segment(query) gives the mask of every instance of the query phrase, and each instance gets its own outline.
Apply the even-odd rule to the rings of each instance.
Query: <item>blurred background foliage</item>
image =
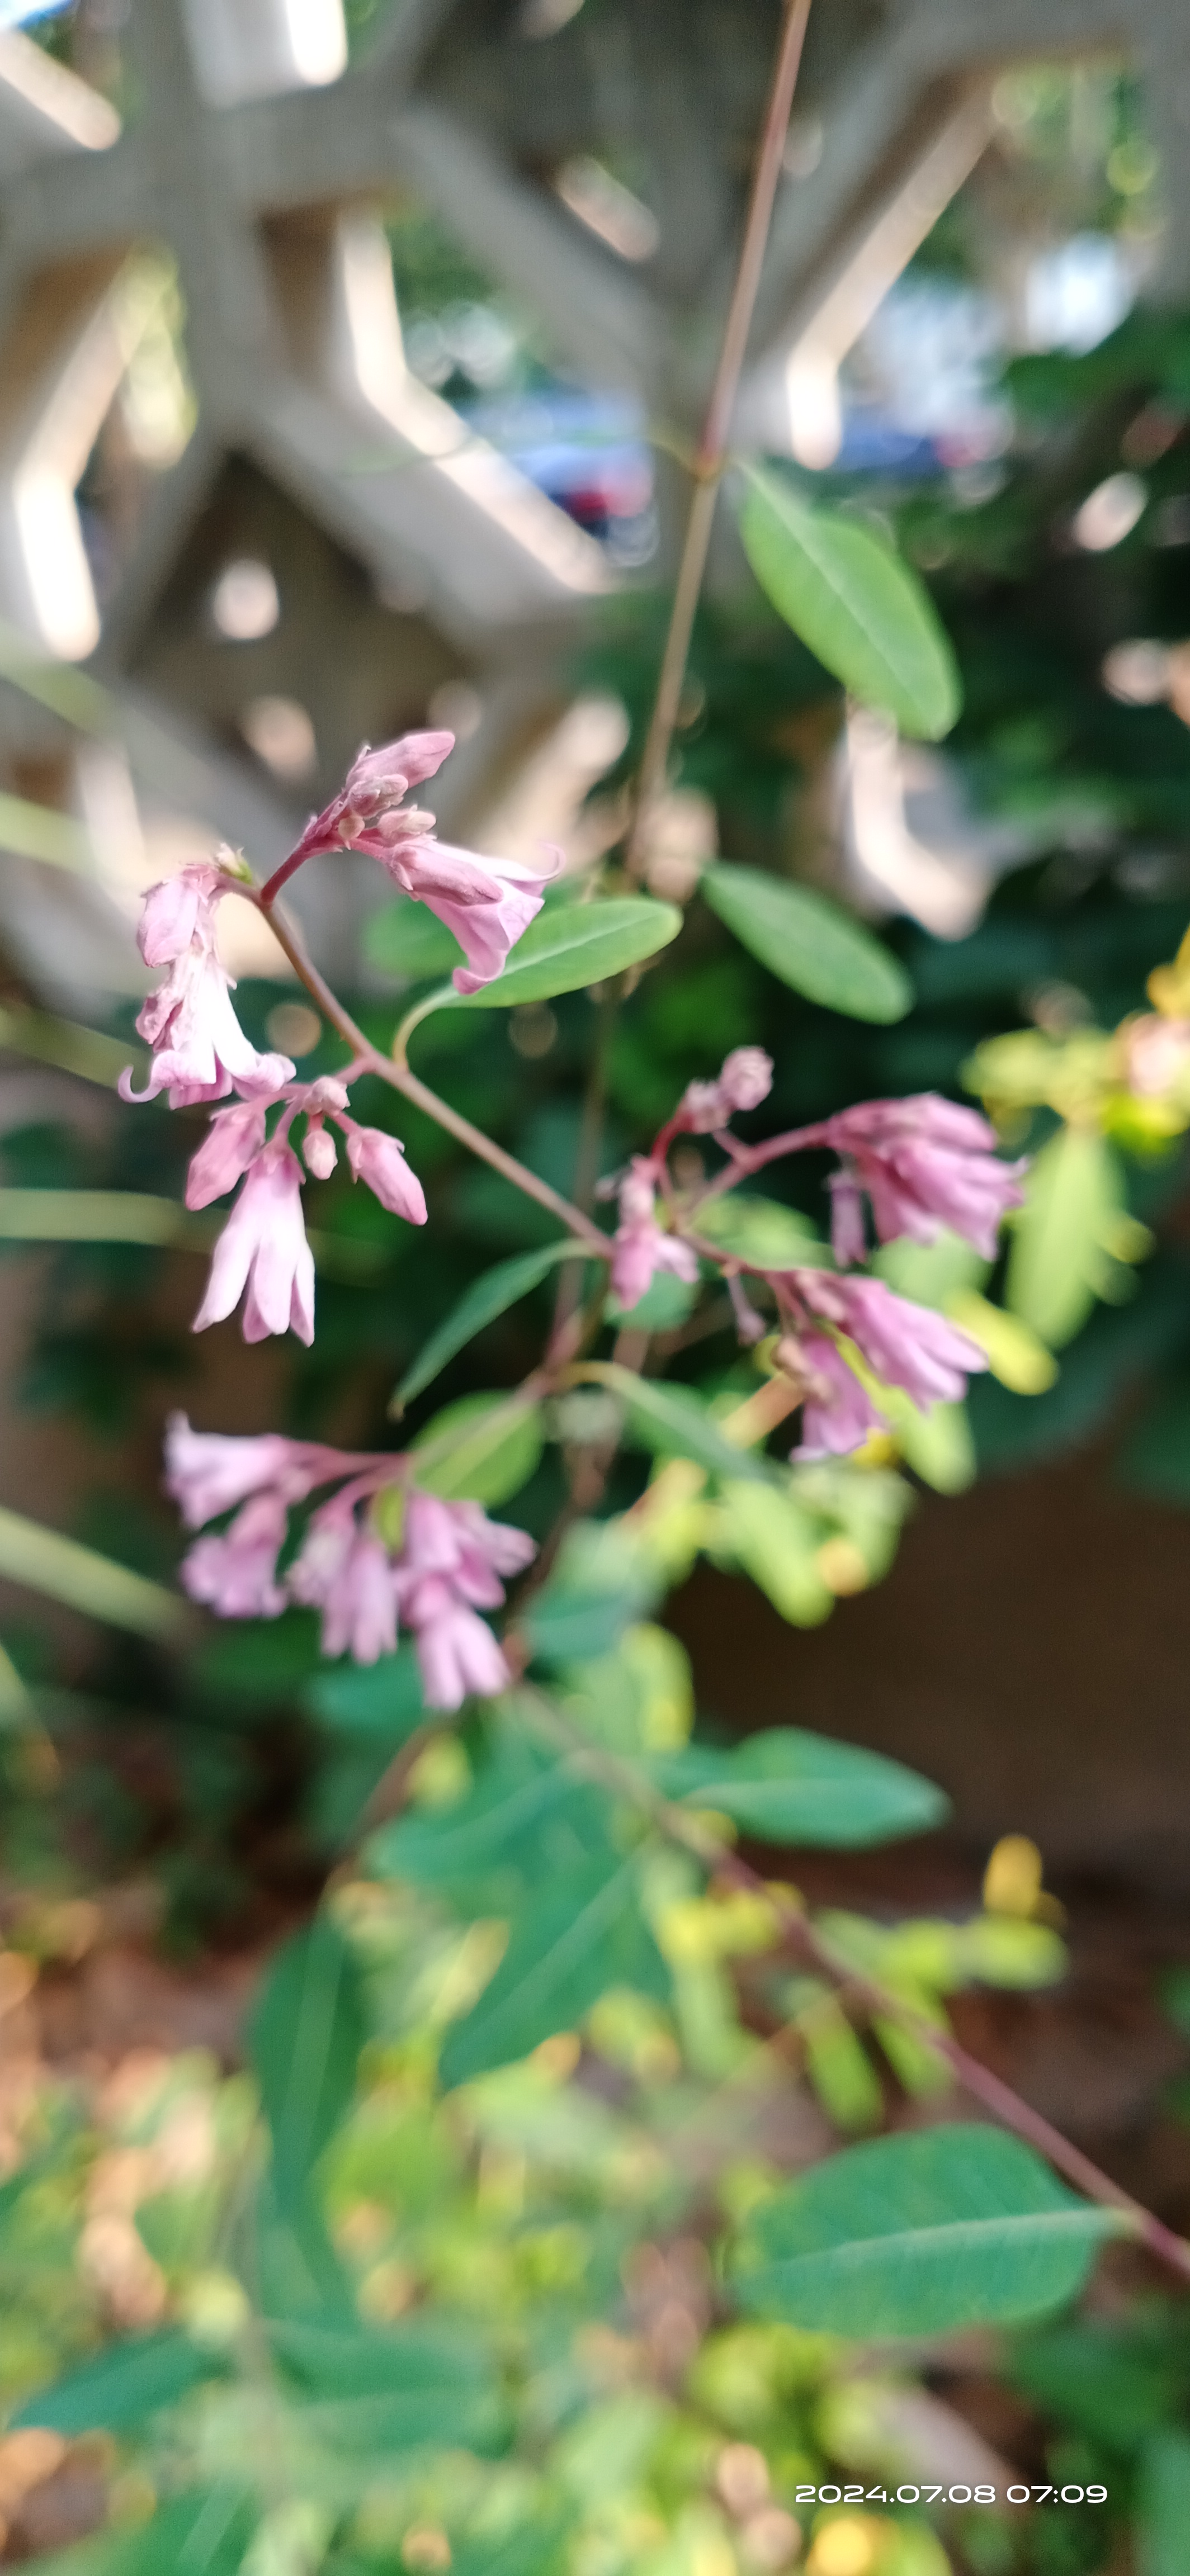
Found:
[[[720,1890],[661,1889],[672,1991],[607,1993],[585,2032],[440,2097],[436,2054],[483,1982],[485,1929],[449,1891],[341,1869],[324,1924],[351,1992],[351,2056],[299,2219],[274,2211],[245,2255],[246,2214],[265,2156],[259,2101],[279,2145],[266,2016],[285,2026],[283,1989],[259,2010],[251,2073],[227,2073],[248,1961],[306,1917],[393,1752],[359,1676],[321,1673],[312,1617],[212,1633],[185,1653],[114,1631],[80,1645],[25,1597],[4,1635],[43,1732],[5,1734],[0,2007],[11,2067],[0,2213],[0,2383],[13,2406],[119,2331],[153,2337],[142,2411],[174,2401],[142,2440],[118,2405],[0,2441],[0,2506],[13,2559],[113,2523],[76,2571],[251,2568],[253,2576],[453,2566],[465,2575],[715,2576],[804,2562],[812,2576],[1068,2576],[1119,2568],[1138,2524],[1154,2576],[1175,2569],[1190,2520],[1190,2347],[1183,2313],[1123,2250],[1080,2319],[896,2356],[780,2324],[728,2322],[706,2245],[738,2230],[783,2171],[931,2098],[922,2062],[879,2046],[808,1981],[750,1960],[751,1928]],[[842,816],[840,693],[726,554],[694,639],[658,893],[686,893],[710,851],[827,886],[882,914],[916,999],[891,1028],[816,1010],[749,958],[695,894],[682,940],[641,978],[607,1048],[603,1170],[646,1142],[684,1083],[747,1041],[774,1055],[773,1123],[793,1125],[866,1097],[931,1088],[1005,1103],[993,1041],[1025,1030],[1051,1051],[1006,1109],[1013,1148],[1038,1153],[1062,1132],[1063,1067],[1145,1005],[1149,973],[1179,950],[1190,905],[1190,319],[1135,299],[1161,216],[1161,178],[1130,77],[1087,66],[1006,75],[995,145],[930,235],[844,371],[841,447],[814,488],[892,530],[931,586],[964,673],[963,718],[913,792],[947,798],[943,841],[991,880],[976,926],[942,938],[881,891]],[[1101,1441],[1101,1474],[1175,1505],[1190,1501],[1190,1328],[1181,1137],[1121,1132],[1096,1092],[1097,1188],[1063,1238],[1065,1300],[1047,1332],[1005,1263],[934,1283],[1001,1303],[1021,1327],[937,1454],[897,1445],[818,1495],[811,1553],[847,1544],[840,1594],[884,1570],[917,1490],[1025,1468]],[[572,384],[533,318],[412,202],[388,222],[406,349],[415,371],[522,459],[631,574],[574,647],[568,685],[623,707],[622,750],[587,791],[588,829],[614,853],[665,630],[653,502],[615,511],[590,459],[646,444],[644,422],[608,399],[575,421]],[[179,1540],[154,1490],[160,1416],[201,1382],[187,1330],[203,1230],[153,1242],[70,1241],[44,1253],[18,1383],[22,1406],[85,1428],[90,1465],[73,1534],[149,1578],[169,1581]],[[294,1433],[382,1445],[392,1385],[480,1267],[553,1233],[533,1208],[408,1110],[399,1129],[428,1190],[432,1224],[418,1241],[340,1177],[309,1192],[319,1271],[319,1340],[270,1362],[267,1418]],[[600,1006],[583,993],[511,1013],[439,1018],[413,1041],[417,1069],[557,1187],[570,1186]],[[292,2356],[282,2396],[243,2359],[244,2273],[262,2259],[316,2282],[349,2320],[389,2325],[432,2305],[439,2342],[416,2359],[424,2441],[469,2444],[406,2465],[399,2390],[372,2449],[350,2450],[341,2388]],[[40,1115],[3,1135],[3,1192],[112,1192],[177,1204],[196,1126],[157,1107],[79,1127]],[[1015,1907],[948,1902],[945,1934],[912,1896],[901,1930],[936,1933],[934,2001],[977,1984],[1041,1992],[1062,1960],[1038,1887]],[[1108,2487],[1109,2503],[1012,2518],[957,2505],[938,2527],[867,2497],[890,2482],[976,2486],[1002,2447],[1031,2480]],[[459,1355],[407,1420],[519,1377],[537,1353],[549,1281]],[[600,1705],[649,1664],[685,1707],[692,1687],[675,1640],[639,1614],[661,1608],[661,1578],[619,1643],[568,1660],[569,1688]],[[381,914],[349,1002],[379,1042],[437,974],[398,983]],[[242,977],[238,1003],[251,1038],[290,1044],[304,1078],[338,1061],[319,1030],[280,1036],[293,988]],[[663,1326],[678,1375],[712,1395],[752,1387],[727,1329],[682,1347],[681,1312]],[[1176,1975],[1161,1996],[1182,2209],[1190,2010]],[[483,1747],[422,1753],[413,1817],[449,1812]],[[764,2100],[772,2027],[793,2033],[774,2134],[739,2153],[740,2098]],[[121,2056],[111,1984],[145,1978],[151,1959],[158,2040]],[[518,1521],[544,1535],[565,1490],[555,1441],[515,1500]],[[797,2483],[858,2480],[865,2500],[797,2518]],[[798,1165],[796,1213],[822,1226],[825,1166]],[[609,1508],[638,1499],[648,1467],[628,1450],[612,1474]],[[992,1968],[958,1964],[957,1918],[975,1962],[989,1922],[1011,1927]],[[262,2450],[279,2464],[264,2520],[246,2500]],[[355,0],[348,37],[362,60],[384,11]],[[76,34],[65,11],[30,32],[66,61]],[[1029,298],[1059,316],[1050,347],[1017,327]],[[114,38],[95,82],[132,109]],[[359,1115],[393,1126],[392,1096],[359,1086]],[[34,1993],[57,2045],[39,2057]]]

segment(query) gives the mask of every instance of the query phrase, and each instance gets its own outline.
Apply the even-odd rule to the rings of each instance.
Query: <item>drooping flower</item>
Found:
[[[299,1459],[304,1465],[311,1445],[295,1443],[281,1434],[227,1435],[195,1432],[185,1414],[176,1411],[167,1420],[165,1442],[166,1471],[165,1490],[178,1505],[188,1528],[199,1528],[266,1486],[289,1483]]]
[[[139,1094],[132,1087],[131,1067],[120,1077],[120,1095],[127,1101],[148,1101],[167,1089],[173,1108],[226,1097],[234,1088],[245,1094],[275,1095],[295,1075],[292,1061],[277,1053],[261,1054],[251,1045],[237,1021],[229,996],[235,985],[217,957],[215,942],[216,905],[225,883],[215,863],[202,863],[151,889],[145,900],[138,938],[146,964],[170,968],[163,984],[148,996],[136,1021],[137,1030],[154,1051],[148,1083]]]
[[[395,1651],[397,1639],[397,1593],[393,1561],[381,1538],[359,1522],[353,1509],[343,1509],[338,1498],[315,1516],[302,1548],[289,1573],[288,1584],[291,1599],[322,1609],[322,1653],[331,1658],[348,1651],[357,1663],[370,1664]]]
[[[292,1328],[306,1344],[312,1343],[314,1327],[314,1266],[304,1228],[301,1198],[302,1172],[296,1156],[286,1142],[274,1138],[257,1157],[242,1184],[236,1202],[215,1247],[207,1289],[192,1329],[198,1331],[230,1315],[247,1287],[242,1327],[245,1340],[251,1343]]]
[[[192,1159],[188,1171],[185,1196],[187,1208],[193,1211],[204,1209],[236,1185],[266,1145],[266,1102],[249,1099],[212,1115],[206,1138]]]
[[[925,1409],[940,1401],[960,1401],[964,1395],[968,1375],[987,1369],[987,1356],[977,1343],[936,1311],[896,1294],[883,1281],[869,1276],[839,1275],[820,1270],[801,1269],[783,1276],[782,1282],[803,1312],[834,1326],[851,1340],[878,1379],[903,1389],[918,1407]]]
[[[978,1112],[930,1094],[858,1104],[804,1133],[803,1142],[828,1145],[844,1157],[845,1171],[834,1193],[835,1256],[843,1262],[863,1257],[863,1240],[858,1191],[869,1196],[877,1236],[884,1242],[903,1235],[923,1244],[932,1242],[943,1225],[962,1236],[988,1259],[994,1258],[999,1228],[1007,1210],[1022,1205],[1024,1160],[1009,1164],[997,1158],[995,1131]]]
[[[398,1139],[377,1129],[361,1127],[342,1117],[337,1122],[342,1128],[346,1138],[348,1160],[354,1179],[362,1179],[385,1208],[414,1224],[425,1224],[428,1215],[422,1185],[405,1160],[404,1148]]]
[[[655,1215],[657,1170],[650,1157],[636,1156],[619,1186],[619,1223],[615,1235],[610,1277],[611,1289],[623,1310],[628,1311],[642,1299],[657,1272],[667,1272],[690,1284],[698,1278],[698,1259],[690,1245],[659,1227]]]
[[[714,1081],[693,1081],[687,1085],[674,1122],[688,1133],[712,1133],[724,1127],[733,1115],[755,1109],[768,1097],[773,1077],[773,1062],[762,1047],[746,1045],[731,1051]]]
[[[354,762],[340,794],[309,824],[297,851],[303,856],[334,847],[351,847],[378,859],[398,887],[435,913],[461,945],[469,964],[455,970],[453,982],[460,993],[475,992],[499,974],[508,954],[541,907],[545,884],[560,862],[538,874],[529,874],[502,860],[440,843],[434,836],[434,815],[403,803],[408,789],[436,772],[455,745],[450,732],[428,731],[407,735],[375,750],[365,745]]]
[[[523,1569],[537,1551],[528,1535],[506,1524],[492,1522],[476,1502],[449,1503],[414,1490],[409,1497],[396,1580],[402,1618],[415,1635],[427,1705],[444,1709],[457,1708],[469,1694],[489,1696],[507,1687],[510,1677],[505,1657],[490,1628],[477,1615],[478,1608],[497,1608],[505,1599],[501,1578]]]
[[[805,1387],[800,1442],[791,1455],[799,1461],[810,1461],[834,1455],[845,1455],[863,1446],[871,1433],[888,1429],[859,1378],[849,1366],[839,1346],[826,1335],[809,1332],[796,1337],[797,1372]]]
[[[189,1596],[224,1617],[275,1618],[286,1606],[286,1592],[276,1580],[277,1559],[287,1531],[287,1507],[281,1495],[267,1489],[250,1497],[225,1533],[200,1538],[182,1563],[181,1580]]]

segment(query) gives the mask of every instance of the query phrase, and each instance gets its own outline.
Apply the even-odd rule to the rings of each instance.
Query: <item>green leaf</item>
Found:
[[[470,2012],[449,2031],[441,2062],[442,2082],[449,2088],[525,2055],[557,2031],[574,2027],[609,1987],[628,1984],[654,1993],[665,1990],[664,1967],[641,1914],[637,1873],[632,1863],[611,1856],[576,1862],[562,1879],[542,1889],[513,1921],[508,1946],[494,1976]]]
[[[1014,1222],[1006,1285],[1007,1303],[1052,1350],[1070,1341],[1118,1273],[1108,1248],[1123,1207],[1123,1183],[1118,1159],[1107,1139],[1091,1128],[1063,1126],[1037,1154],[1026,1180],[1027,1200]]]
[[[333,1920],[324,1913],[280,1950],[250,2024],[250,2047],[273,2140],[273,2182],[279,2208],[285,2214],[302,2200],[313,2168],[354,2097],[358,2057],[365,2037],[359,1974],[352,1954]]]
[[[824,1535],[820,1518],[800,1506],[793,1492],[777,1490],[760,1480],[745,1482],[736,1478],[721,1485],[719,1520],[710,1552],[740,1567],[764,1592],[784,1619],[802,1627],[819,1624],[834,1608],[834,1595],[818,1569],[817,1556]]]
[[[365,957],[374,967],[400,981],[413,982],[446,977],[466,962],[465,954],[451,932],[425,905],[407,897],[376,911],[365,924],[362,943]]]
[[[138,2424],[161,2408],[172,2405],[223,2366],[219,2358],[201,2349],[181,2332],[169,2331],[114,2342],[91,2361],[26,2400],[10,2419],[11,2428],[44,2427],[70,2437],[91,2430],[119,2430]]]
[[[706,901],[740,942],[774,975],[814,1003],[855,1018],[882,1024],[900,1020],[913,1003],[912,988],[902,966],[876,938],[847,912],[815,890],[737,862],[714,862],[704,870],[699,885]]]
[[[518,1730],[510,1726],[494,1731],[493,1748],[466,1795],[444,1809],[411,1811],[377,1833],[369,1847],[370,1863],[384,1874],[440,1888],[453,1895],[466,1914],[500,1912],[518,1901],[526,1881],[557,1880],[571,1864],[599,1857],[605,1866],[613,1853],[609,1831],[610,1803],[606,1792],[580,1775],[572,1765],[530,1744]]]
[[[182,1637],[189,1625],[191,1613],[178,1595],[102,1555],[7,1508],[0,1508],[0,1576],[44,1593],[85,1614],[140,1634],[157,1638]]]
[[[425,1489],[446,1499],[472,1498],[489,1507],[499,1504],[520,1490],[534,1473],[544,1448],[543,1409],[538,1402],[501,1394],[476,1394],[459,1399],[439,1412],[411,1445],[417,1461],[416,1482]]]
[[[609,1388],[623,1404],[629,1429],[641,1445],[661,1456],[686,1456],[716,1475],[739,1479],[764,1476],[763,1462],[725,1438],[704,1402],[688,1388],[645,1379],[615,1362],[588,1364],[586,1374]]]
[[[923,1413],[906,1401],[903,1410],[898,1407],[894,1424],[898,1444],[909,1467],[934,1490],[947,1495],[962,1492],[973,1483],[978,1469],[966,1406],[960,1402],[937,1402]]]
[[[484,1328],[543,1281],[558,1262],[573,1255],[583,1256],[584,1246],[565,1240],[499,1263],[476,1279],[428,1340],[396,1388],[389,1410],[396,1415],[431,1382],[449,1360]]]
[[[511,1007],[545,1000],[607,980],[650,957],[676,937],[684,919],[677,907],[645,897],[620,897],[544,910],[531,922],[514,949],[499,978],[469,996],[443,995],[444,1004],[469,1010]]]
[[[1190,2438],[1181,2430],[1170,2427],[1155,2433],[1141,2455],[1138,2498],[1138,2576],[1185,2576],[1187,2535],[1190,2530]]]
[[[1024,2143],[991,2127],[957,2123],[848,2148],[766,2202],[754,2217],[741,2257],[737,2290],[745,2307],[803,2327],[850,2336],[927,2335],[980,2324],[1017,2322],[1057,2306],[1080,2290],[1103,2238],[1123,2231],[1119,2215],[1077,2200]]]
[[[723,1251],[763,1269],[803,1266],[814,1267],[831,1266],[827,1248],[804,1215],[779,1203],[749,1192],[735,1191],[709,1201],[694,1211],[693,1229]]]
[[[416,1730],[425,1715],[417,1654],[410,1645],[402,1645],[395,1655],[384,1656],[371,1666],[348,1665],[322,1669],[304,1691],[305,1704],[317,1721],[338,1732],[379,1737],[395,1748]]]
[[[426,2446],[478,2449],[490,2446],[503,2430],[506,2411],[487,2356],[473,2338],[420,2328],[390,2331],[286,2321],[269,2325],[269,2342],[277,2359],[301,2388],[307,2401],[305,2415],[318,2437],[348,2451],[405,2451]]]
[[[94,853],[89,834],[69,815],[7,793],[0,793],[0,850],[86,874],[94,874]]]
[[[861,1848],[900,1836],[936,1829],[945,1819],[950,1806],[942,1791],[902,1765],[883,1756],[794,1728],[760,1730],[729,1753],[698,1746],[662,1758],[658,1768],[666,1791],[730,1815],[744,1830],[771,1841],[830,1848]]]
[[[961,709],[961,684],[951,644],[923,585],[879,532],[839,513],[807,505],[787,483],[753,466],[740,522],[743,545],[756,579],[783,619],[855,698],[892,716],[903,732],[936,741],[951,729]]]
[[[37,2557],[43,2576],[238,2576],[259,2515],[255,2500],[241,2489],[223,2486],[190,2490],[157,2511],[146,2524],[130,2529],[111,2528],[48,2558]]]

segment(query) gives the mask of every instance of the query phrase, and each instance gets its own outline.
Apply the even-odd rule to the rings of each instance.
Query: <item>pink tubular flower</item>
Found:
[[[166,1468],[165,1489],[179,1507],[187,1528],[198,1528],[265,1487],[282,1483],[296,1458],[305,1455],[304,1447],[279,1434],[232,1436],[196,1432],[183,1412],[174,1412],[167,1421],[165,1443]]]
[[[295,1075],[292,1062],[280,1054],[261,1054],[249,1044],[230,1004],[232,980],[220,963],[215,949],[215,906],[224,884],[216,864],[202,863],[151,889],[145,900],[138,938],[146,964],[169,966],[165,982],[147,998],[135,1025],[154,1053],[148,1084],[140,1094],[131,1088],[131,1068],[120,1077],[120,1095],[128,1101],[152,1099],[167,1088],[173,1108],[225,1097],[235,1088],[247,1094],[273,1094]]]
[[[333,1502],[314,1518],[303,1547],[289,1574],[289,1593],[294,1600],[323,1609],[322,1652],[332,1658],[349,1651],[356,1662],[368,1665],[395,1651],[397,1636],[397,1594],[393,1563],[380,1537],[359,1526],[354,1514]]]
[[[674,1122],[688,1133],[712,1133],[725,1126],[733,1115],[755,1109],[767,1098],[772,1085],[773,1062],[764,1049],[756,1046],[742,1046],[729,1053],[715,1081],[692,1081],[686,1088]]]
[[[339,1119],[346,1138],[348,1160],[354,1179],[363,1180],[384,1207],[414,1224],[425,1224],[427,1217],[426,1201],[421,1184],[406,1162],[403,1145],[396,1138],[378,1130],[356,1126],[355,1122]]]
[[[869,1196],[877,1235],[882,1242],[903,1235],[922,1243],[932,1243],[942,1225],[954,1230],[989,1259],[994,1258],[999,1228],[1006,1211],[1024,1203],[1020,1182],[1026,1162],[1008,1164],[996,1158],[996,1133],[979,1113],[931,1094],[859,1104],[807,1132],[805,1141],[827,1144],[845,1158],[845,1170],[834,1190],[834,1234],[836,1257],[842,1261],[864,1257],[860,1190]]]
[[[987,1369],[987,1356],[977,1343],[935,1311],[896,1294],[880,1279],[804,1269],[785,1275],[785,1282],[802,1310],[832,1325],[852,1340],[877,1378],[903,1389],[921,1410],[941,1401],[960,1401],[966,1392],[966,1376]]]
[[[619,1188],[620,1222],[616,1230],[610,1276],[611,1289],[623,1310],[629,1311],[643,1298],[656,1272],[666,1271],[691,1284],[698,1276],[698,1260],[690,1245],[660,1229],[655,1219],[656,1167],[648,1157],[636,1156]]]
[[[275,1618],[286,1606],[286,1593],[276,1581],[277,1558],[286,1534],[287,1514],[285,1501],[275,1492],[263,1491],[247,1501],[225,1534],[201,1537],[183,1562],[180,1578],[189,1596],[224,1617]]]
[[[250,1099],[213,1114],[206,1138],[190,1162],[185,1193],[186,1206],[193,1212],[205,1208],[234,1187],[266,1145],[266,1102]]]
[[[512,1526],[491,1522],[476,1502],[449,1503],[414,1491],[409,1499],[396,1582],[402,1617],[414,1633],[428,1706],[453,1709],[471,1694],[489,1696],[507,1687],[510,1677],[505,1658],[489,1627],[476,1614],[477,1607],[498,1608],[505,1598],[500,1576],[515,1573],[529,1563],[536,1551],[532,1539]]]
[[[336,846],[356,848],[377,859],[404,892],[427,905],[454,935],[468,959],[467,968],[456,968],[453,981],[459,993],[473,993],[498,976],[509,952],[541,907],[544,885],[559,866],[532,876],[498,859],[439,843],[433,836],[434,815],[402,803],[408,789],[436,772],[455,745],[449,731],[410,734],[375,750],[365,746],[353,764],[341,793],[309,825],[298,850],[305,855]]]
[[[301,1200],[301,1168],[289,1144],[275,1139],[255,1158],[214,1251],[207,1291],[192,1328],[197,1331],[230,1315],[247,1287],[242,1329],[245,1340],[251,1343],[292,1328],[306,1344],[312,1343],[314,1327],[314,1268],[304,1229]]]
[[[864,1445],[871,1433],[888,1428],[838,1346],[825,1335],[809,1333],[799,1337],[798,1354],[805,1376],[806,1392],[802,1415],[800,1445],[791,1453],[796,1460],[807,1461],[847,1454]]]

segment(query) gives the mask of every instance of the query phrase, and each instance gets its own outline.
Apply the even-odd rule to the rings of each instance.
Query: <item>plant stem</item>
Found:
[[[361,1068],[378,1076],[524,1193],[537,1201],[602,1259],[609,1258],[609,1239],[591,1219],[444,1101],[405,1066],[399,1066],[373,1046],[311,960],[293,923],[258,891],[233,879],[227,888],[254,904],[269,922],[280,947],[325,1018],[351,1048]]]
[[[860,1973],[814,1928],[795,1895],[764,1877],[692,1815],[655,1792],[626,1759],[593,1746],[555,1705],[530,1688],[521,1699],[540,1727],[606,1785],[631,1798],[666,1838],[685,1849],[717,1878],[744,1893],[762,1898],[778,1912],[785,1934],[806,1961],[880,2017],[895,2020],[948,2065],[956,2080],[995,2120],[1031,2145],[1086,2198],[1127,2218],[1130,2232],[1156,2259],[1190,2282],[1190,2245],[1129,2194],[988,2067],[892,1991]]]
[[[639,776],[635,814],[626,854],[627,871],[638,880],[645,871],[650,824],[665,786],[670,748],[677,720],[698,599],[702,587],[718,493],[768,237],[811,0],[786,0],[782,30],[759,147],[742,247],[722,347],[699,444],[693,462],[694,487],[657,691]]]

